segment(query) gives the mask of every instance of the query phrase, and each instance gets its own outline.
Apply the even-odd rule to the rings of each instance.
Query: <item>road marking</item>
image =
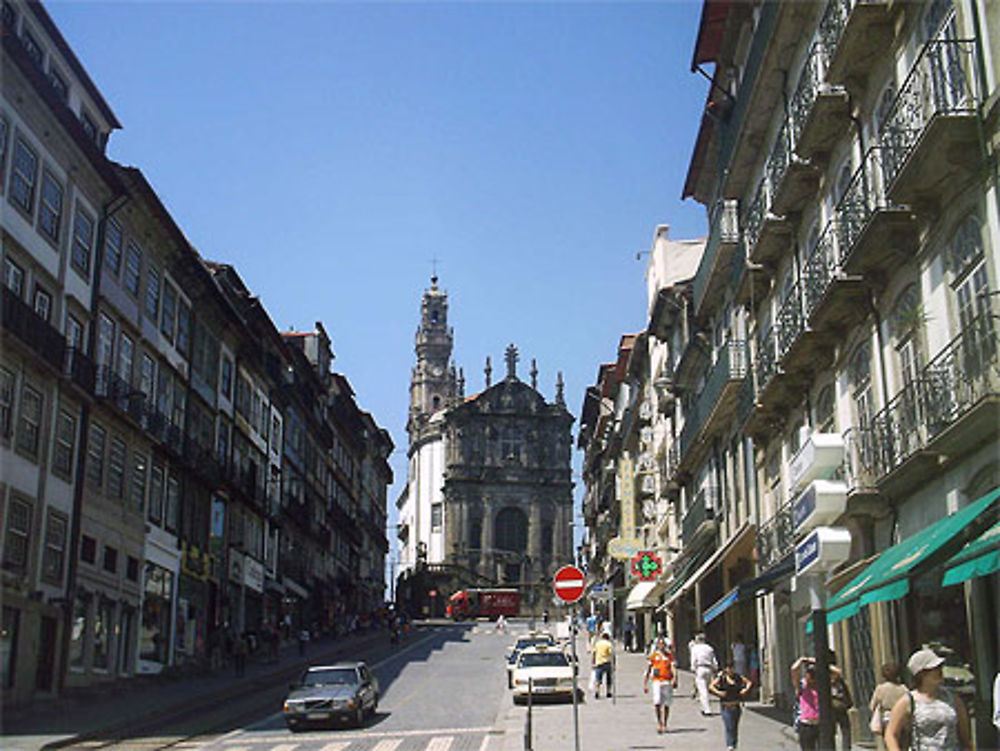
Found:
[[[332,742],[323,746],[319,751],[343,751],[346,747],[350,745],[350,742]]]
[[[425,751],[449,751],[450,748],[454,739],[453,736],[434,736],[429,742],[426,747]]]
[[[392,739],[388,739],[380,741],[375,745],[372,751],[394,751],[402,742],[402,738],[396,738]]]
[[[484,736],[480,746],[479,751],[486,751],[489,744],[490,739],[490,735],[488,734]]]
[[[287,744],[280,744],[273,747],[271,751],[295,751],[300,744],[296,743],[292,744],[291,743]]]
[[[489,733],[495,729],[491,727],[470,727],[468,728],[447,728],[382,731],[343,732],[338,734],[346,745],[358,740],[388,739],[377,744],[371,751],[392,751],[406,738],[425,736],[435,736]],[[281,736],[287,737],[287,731],[272,730],[254,734],[249,737],[234,738],[226,740],[218,740],[212,745],[225,745],[225,751],[248,751],[251,747],[244,744],[260,745],[275,742]],[[298,733],[297,740],[301,742],[328,741],[329,733],[323,732],[305,733]],[[387,743],[386,748],[378,748],[381,743]],[[241,734],[247,735],[247,731],[243,730]]]

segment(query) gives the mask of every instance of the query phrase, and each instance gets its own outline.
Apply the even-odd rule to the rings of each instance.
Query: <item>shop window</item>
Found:
[[[0,622],[0,685],[5,689],[11,689],[14,684],[16,669],[16,659],[19,629],[19,622],[20,610],[5,605],[2,610],[2,622]]]
[[[110,647],[114,610],[114,603],[107,599],[101,598],[96,611],[93,626],[93,640],[92,665],[95,670],[108,671],[110,664]]]
[[[140,646],[140,659],[166,664],[170,637],[170,614],[174,583],[172,572],[156,565],[147,563],[144,578],[144,593],[141,623]]]
[[[72,669],[80,670],[84,667],[86,641],[88,620],[89,600],[82,596],[78,595],[74,603],[70,634],[69,664]]]

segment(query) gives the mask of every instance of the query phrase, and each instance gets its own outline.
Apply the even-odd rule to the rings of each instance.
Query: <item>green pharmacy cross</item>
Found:
[[[651,551],[640,551],[632,558],[632,571],[640,580],[647,581],[653,580],[662,570],[662,564],[660,558]]]

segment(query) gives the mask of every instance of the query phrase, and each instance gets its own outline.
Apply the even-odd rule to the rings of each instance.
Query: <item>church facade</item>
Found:
[[[529,384],[518,378],[519,353],[512,344],[505,350],[506,375],[494,383],[490,358],[486,361],[484,390],[466,397],[464,372],[452,362],[453,330],[447,325],[448,298],[432,276],[431,287],[424,293],[416,339],[416,363],[411,373],[407,486],[397,502],[399,571],[396,602],[415,615],[442,615],[448,594],[468,586],[512,586],[522,589],[524,607],[544,608],[553,572],[573,560],[572,524],[571,433],[573,418],[566,408],[561,373],[557,379],[555,397],[550,403],[538,390],[536,364],[532,361]]]

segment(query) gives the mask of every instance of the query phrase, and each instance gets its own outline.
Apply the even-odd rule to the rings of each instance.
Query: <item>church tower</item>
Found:
[[[411,447],[422,439],[430,417],[437,412],[453,405],[456,399],[460,396],[454,366],[451,362],[454,334],[447,321],[448,305],[447,293],[438,288],[438,278],[435,274],[431,279],[431,287],[424,292],[421,309],[421,320],[416,333],[415,350],[417,360],[411,374],[409,419],[407,428]]]

